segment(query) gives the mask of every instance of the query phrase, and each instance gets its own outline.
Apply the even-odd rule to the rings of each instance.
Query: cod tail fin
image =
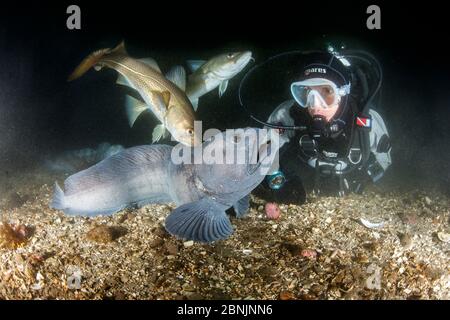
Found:
[[[112,51],[109,49],[101,49],[92,53],[82,61],[70,75],[67,80],[69,82],[79,78],[84,74],[92,67],[94,67],[101,60],[104,55],[109,53]]]
[[[87,72],[90,68],[94,67],[97,71],[102,68],[98,64],[105,55],[114,54],[123,54],[127,55],[124,42],[123,40],[118,46],[111,50],[110,48],[102,49],[96,51],[92,53],[83,60],[70,75],[67,81],[72,81],[79,78]]]
[[[50,208],[61,210],[63,210],[65,207],[64,201],[65,197],[63,190],[60,187],[57,182],[55,182],[53,199],[52,200],[50,204]]]

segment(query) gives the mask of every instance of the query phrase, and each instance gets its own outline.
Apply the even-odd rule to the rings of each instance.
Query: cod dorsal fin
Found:
[[[186,74],[185,69],[181,66],[173,66],[166,75],[166,78],[170,81],[176,85],[184,92],[186,88]]]
[[[162,74],[162,73],[156,61],[152,58],[149,57],[147,58],[138,59],[138,61],[140,61],[145,64],[149,66],[156,71]]]
[[[188,66],[192,73],[199,69],[202,65],[206,63],[206,61],[204,60],[188,60],[187,63]]]
[[[122,42],[114,48],[111,52],[112,53],[117,54],[121,54],[128,55],[127,50],[126,52],[125,43],[123,39]]]

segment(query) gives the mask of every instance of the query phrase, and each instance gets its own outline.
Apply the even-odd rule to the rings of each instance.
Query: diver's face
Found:
[[[327,97],[327,94],[323,94],[321,91],[325,90],[324,86],[320,86],[318,87],[314,87],[310,88],[320,92],[325,101],[324,101],[313,96],[311,101],[308,107],[308,111],[311,117],[317,116],[321,116],[325,118],[328,123],[336,113],[339,107],[340,99],[339,95],[336,100],[335,97]],[[326,105],[322,102],[326,102]],[[329,106],[328,103],[332,103]]]

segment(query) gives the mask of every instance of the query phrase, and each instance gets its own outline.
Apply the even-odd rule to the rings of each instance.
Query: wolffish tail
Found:
[[[63,191],[60,187],[57,182],[55,182],[53,199],[52,200],[50,206],[50,208],[61,210],[65,208],[64,200],[65,196]]]
[[[104,56],[113,53],[120,52],[126,54],[124,42],[122,41],[117,47],[113,49],[107,48],[98,50],[92,53],[83,60],[76,68],[68,78],[68,81],[72,81],[79,78],[84,74],[92,67],[97,65]]]

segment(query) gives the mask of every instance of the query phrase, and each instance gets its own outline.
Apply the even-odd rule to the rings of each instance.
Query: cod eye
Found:
[[[189,128],[188,130],[187,128],[187,133],[192,136],[194,133],[193,129]]]

